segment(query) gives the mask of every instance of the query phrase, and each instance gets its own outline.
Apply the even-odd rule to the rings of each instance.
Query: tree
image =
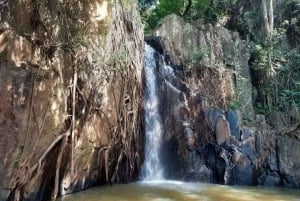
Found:
[[[160,20],[166,16],[171,14],[175,14],[184,18],[185,20],[190,21],[196,20],[202,17],[206,22],[211,23],[216,23],[220,16],[226,15],[231,6],[235,4],[237,0],[161,0],[157,1],[153,0],[140,0],[139,2],[142,7],[142,14],[145,25],[145,31],[147,32],[153,30],[158,25]],[[154,9],[146,9],[151,7],[149,3],[158,2]],[[144,9],[146,4],[148,7]]]
[[[274,23],[273,5],[273,0],[262,0],[262,7],[263,21],[265,32],[266,37],[270,39],[271,36],[273,31]]]

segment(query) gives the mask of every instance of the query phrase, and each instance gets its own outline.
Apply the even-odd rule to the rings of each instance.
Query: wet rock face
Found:
[[[163,141],[160,152],[161,159],[165,165],[164,170],[165,176],[170,179],[181,178],[184,172],[183,167],[185,166],[185,162],[179,155],[186,152],[185,148],[193,148],[193,132],[187,123],[183,123],[188,119],[183,115],[187,113],[187,109],[185,105],[185,94],[181,90],[180,86],[182,81],[176,78],[176,73],[174,69],[170,66],[166,65],[165,61],[161,54],[160,55],[158,51],[155,56],[157,66],[156,67],[157,81],[158,89],[158,97],[159,101],[158,107],[160,114],[163,127],[162,128],[164,134],[163,137]],[[158,39],[148,43],[153,47],[158,47],[157,42],[160,40]],[[186,133],[181,136],[174,135],[177,133]],[[185,143],[181,143],[182,140]]]
[[[235,144],[240,144],[231,136],[230,125],[225,116],[225,112],[220,109],[213,109],[205,108],[200,96],[192,95],[190,90],[182,79],[182,71],[169,65],[167,65],[162,55],[158,53],[156,58],[159,89],[159,110],[161,114],[161,119],[164,125],[163,129],[164,137],[161,152],[165,173],[165,177],[169,179],[182,179],[192,181],[198,181],[213,182],[223,184],[252,184],[252,176],[253,170],[250,162],[246,155],[242,153],[242,147],[237,147],[230,142],[235,141]],[[150,43],[155,47],[156,40]],[[235,125],[238,122],[231,122]],[[244,176],[245,172],[249,176]]]
[[[246,54],[242,57],[237,57],[236,52],[245,51],[245,47],[235,34],[230,32],[223,28],[217,28],[207,25],[198,25],[194,27],[189,24],[185,24],[182,19],[176,16],[169,16],[165,20],[161,27],[156,32],[159,38],[148,38],[148,43],[158,50],[164,56],[165,62],[158,62],[160,65],[161,113],[164,124],[165,142],[167,145],[169,137],[177,141],[175,149],[170,156],[165,156],[166,159],[171,158],[178,158],[176,174],[171,171],[166,171],[169,173],[168,177],[173,178],[200,181],[213,182],[223,184],[253,184],[254,164],[248,156],[249,155],[253,158],[254,147],[247,144],[242,147],[240,132],[240,115],[232,110],[225,113],[222,109],[216,108],[224,108],[225,100],[230,97],[237,87],[232,85],[231,80],[235,75],[231,74],[221,75],[214,74],[214,71],[204,70],[200,72],[200,77],[197,78],[187,70],[191,65],[195,53],[201,49],[211,49],[206,54],[199,68],[204,67],[217,68],[221,72],[229,72],[227,66],[232,66],[236,70],[242,67],[246,73],[248,69],[246,63],[240,63],[247,61]],[[213,91],[223,91],[224,85],[228,86],[223,93],[210,93]],[[164,72],[171,68],[172,76]],[[252,104],[249,105],[248,111],[252,112]],[[208,78],[201,77],[204,74],[209,74]],[[163,63],[171,65],[167,69]],[[226,80],[222,78],[231,76],[233,77]],[[166,170],[172,169],[167,164]],[[202,80],[202,83],[198,83],[197,79]],[[248,74],[239,74],[247,77]],[[174,30],[185,30],[180,32]]]

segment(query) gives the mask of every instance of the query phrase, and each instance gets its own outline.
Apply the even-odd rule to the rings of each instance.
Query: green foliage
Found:
[[[216,14],[212,12],[211,11],[210,4],[210,0],[193,0],[190,9],[189,9],[184,17],[185,17],[185,19],[189,21],[194,20],[201,18],[206,18],[204,19],[212,18],[212,15]],[[208,18],[204,17],[207,13],[209,17]]]
[[[205,21],[210,23],[214,23],[222,16],[226,15],[227,11],[231,5],[236,3],[236,0],[190,0],[192,1],[186,0],[160,0],[158,5],[153,9],[147,9],[151,3],[156,2],[149,0],[140,0],[139,3],[142,13],[143,20],[145,25],[145,31],[149,32],[154,29],[159,25],[161,19],[170,14],[175,14],[183,17],[185,20],[190,21],[195,20],[201,18],[205,19]]]
[[[147,10],[143,13],[142,17],[145,24],[145,31],[148,32],[154,29],[159,24],[160,20],[166,16],[174,13],[175,14],[180,15],[180,12],[183,7],[184,3],[184,0],[162,0],[157,6],[154,10],[149,11]]]
[[[269,108],[264,104],[260,102],[258,102],[254,104],[254,110],[256,114],[262,114],[269,115],[273,110]]]
[[[211,23],[216,23],[220,17],[225,16],[230,6],[236,3],[236,0],[192,0],[192,4],[190,8],[183,17],[187,20],[189,21],[194,20],[201,18],[205,19],[206,22]]]
[[[256,44],[254,48],[254,52],[253,52],[255,60],[254,59],[253,65],[256,70],[267,70],[268,66],[268,51],[266,47],[261,44]]]
[[[208,52],[206,49],[200,48],[196,50],[193,54],[191,61],[192,66],[198,66],[202,64],[205,57],[207,56]]]
[[[260,75],[258,79],[260,79],[258,89],[259,98],[255,105],[256,113],[270,114],[274,111],[279,111],[284,113],[288,113],[292,110],[290,108],[293,106],[300,108],[300,60],[299,47],[293,48],[288,45],[286,34],[287,25],[291,23],[284,21],[281,26],[274,30],[271,39],[262,44],[256,44],[254,48],[253,55],[254,60],[252,63],[252,67],[257,75]]]
[[[300,62],[300,56],[299,52],[295,49],[294,49],[287,52],[286,51],[285,62],[278,74],[275,78],[278,83],[279,81],[279,92],[278,98],[279,96],[278,105],[294,104],[295,103],[300,109],[300,68],[299,70]]]
[[[235,110],[239,108],[240,108],[241,105],[239,104],[241,103],[236,100],[231,100],[233,101],[228,101],[227,103],[227,107],[233,110]]]

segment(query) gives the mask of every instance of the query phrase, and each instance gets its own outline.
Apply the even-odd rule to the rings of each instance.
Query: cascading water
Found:
[[[159,154],[162,138],[162,131],[161,120],[158,109],[157,79],[155,70],[156,72],[155,50],[151,47],[145,43],[145,62],[144,66],[145,76],[145,96],[144,94],[145,105],[145,160],[142,172],[143,172],[143,180],[163,180],[163,170],[160,159]]]

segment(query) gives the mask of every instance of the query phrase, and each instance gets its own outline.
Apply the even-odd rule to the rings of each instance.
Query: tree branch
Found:
[[[184,11],[182,15],[183,17],[187,14],[190,9],[192,5],[192,0],[188,0],[188,2],[187,6],[186,6]]]

